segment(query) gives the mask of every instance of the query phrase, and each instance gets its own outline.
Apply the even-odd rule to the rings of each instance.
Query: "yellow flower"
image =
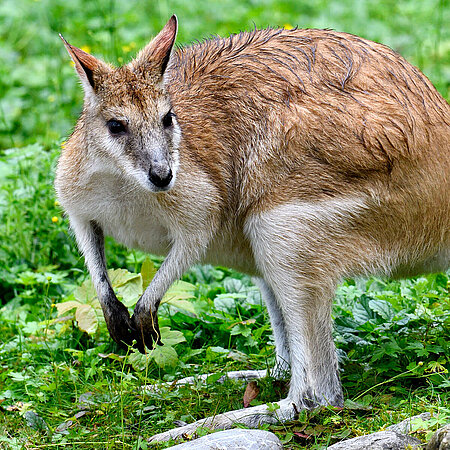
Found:
[[[59,219],[57,218],[59,217],[53,216],[51,220],[52,220],[53,223],[57,223]]]
[[[66,143],[66,141],[63,141],[61,144],[61,148],[64,149],[65,149]]]
[[[85,45],[81,47],[81,51],[82,50],[87,53],[90,53],[91,52],[91,48],[89,46]]]
[[[283,28],[287,30],[290,30],[294,28],[291,24],[285,23],[287,24],[284,24]]]
[[[127,45],[123,45],[122,47],[122,51],[126,53],[131,51],[136,48],[136,44],[135,42],[131,42]]]
[[[60,204],[58,200],[55,200],[54,205],[56,207],[60,206]]]

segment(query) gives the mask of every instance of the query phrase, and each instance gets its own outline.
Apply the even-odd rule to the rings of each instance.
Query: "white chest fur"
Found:
[[[158,219],[165,216],[162,211],[153,193],[143,191],[139,186],[134,186],[119,178],[102,174],[97,174],[89,178],[89,182],[83,189],[83,194],[78,197],[79,201],[71,202],[70,213],[86,220],[97,222],[103,230],[105,235],[111,236],[118,242],[130,248],[137,248],[149,253],[164,255],[168,252],[170,245],[167,227]]]

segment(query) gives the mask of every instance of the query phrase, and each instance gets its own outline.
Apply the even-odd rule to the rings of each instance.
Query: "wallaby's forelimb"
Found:
[[[115,342],[122,346],[126,346],[131,345],[136,333],[127,308],[118,300],[113,290],[108,277],[104,249],[104,240],[103,231],[99,225],[93,221],[84,222],[72,220],[71,225],[76,235],[79,246],[85,258],[86,264],[88,268],[102,308],[108,330]]]
[[[195,243],[191,247],[186,245],[185,241],[189,237],[181,237],[176,239],[170,251],[148,287],[136,305],[132,319],[133,326],[137,331],[136,338],[138,342],[138,349],[144,353],[144,343],[148,348],[152,348],[154,342],[161,344],[158,325],[157,312],[162,297],[173,282],[180,278],[183,273],[188,270],[189,267],[195,263],[199,254],[199,250],[205,245],[200,243],[203,239],[199,239],[199,244],[195,245],[196,240],[194,235],[189,238]]]

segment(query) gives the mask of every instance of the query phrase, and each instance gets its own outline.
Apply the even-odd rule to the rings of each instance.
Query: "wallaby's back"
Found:
[[[360,226],[371,228],[364,231],[387,245],[421,246],[432,254],[438,246],[449,247],[450,188],[450,107],[423,74],[388,47],[348,34],[325,30],[292,30],[268,29],[238,34],[226,39],[217,38],[179,50],[172,61],[167,86],[183,132],[182,151],[189,161],[201,166],[221,194],[225,211],[246,215],[292,201],[309,201],[367,196],[371,200],[372,216],[364,219]]]

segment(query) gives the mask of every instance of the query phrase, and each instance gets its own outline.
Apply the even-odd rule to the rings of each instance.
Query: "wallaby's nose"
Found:
[[[168,186],[173,177],[170,167],[167,171],[155,170],[152,167],[149,172],[149,178],[150,180],[155,186],[160,188],[164,188]]]

